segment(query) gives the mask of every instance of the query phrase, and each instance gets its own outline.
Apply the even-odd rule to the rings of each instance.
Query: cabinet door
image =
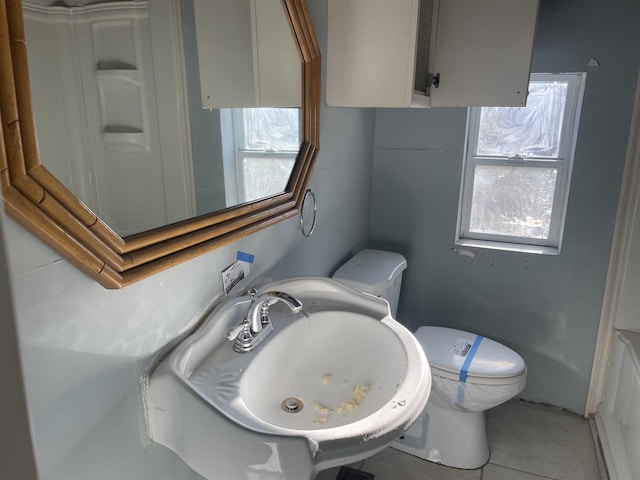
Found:
[[[214,2],[207,0],[194,0],[195,28],[202,99],[202,107],[206,109],[227,108],[250,108],[259,106],[255,85],[253,42],[254,35],[250,2],[240,2],[236,0],[222,0]]]
[[[413,91],[419,0],[328,0],[327,103],[331,106],[376,107],[406,107],[410,105]]]
[[[194,0],[194,6],[200,80],[203,108],[256,108],[261,107],[300,108],[302,99],[302,86],[300,58],[281,0]]]
[[[300,62],[300,57],[280,0],[256,0],[253,4],[255,19],[255,32],[254,59],[258,80],[259,107],[292,108],[300,108],[302,100],[302,86]]]
[[[526,101],[534,34],[539,0],[440,0],[437,13],[435,45],[430,71],[440,75],[438,88],[430,87],[431,106],[523,106]]]

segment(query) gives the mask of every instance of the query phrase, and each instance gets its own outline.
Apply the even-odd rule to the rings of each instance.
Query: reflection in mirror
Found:
[[[235,143],[234,147],[233,165],[225,169],[225,176],[229,171],[231,179],[225,181],[227,195],[226,200],[228,205],[243,203],[284,191],[300,146],[299,109],[267,108],[248,109],[222,110],[232,117]],[[234,180],[236,189],[234,190],[231,185]]]
[[[299,55],[280,0],[176,0],[120,1],[100,3],[74,2],[70,7],[56,2],[23,0],[23,6],[34,109],[41,160],[48,170],[118,234],[123,237],[277,194],[285,190],[300,146],[301,71]]]

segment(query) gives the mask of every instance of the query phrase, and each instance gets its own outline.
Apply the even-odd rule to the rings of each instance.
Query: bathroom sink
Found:
[[[238,354],[224,337],[225,331],[240,322],[250,308],[249,296],[223,300],[207,317],[197,331],[185,339],[157,367],[149,380],[148,397],[150,438],[173,450],[198,473],[208,479],[313,479],[320,470],[366,458],[386,447],[405,431],[422,411],[427,401],[431,385],[430,371],[422,349],[412,334],[392,318],[386,301],[358,292],[325,277],[304,277],[270,283],[260,290],[285,292],[303,302],[302,313],[295,314],[281,302],[271,306],[268,312],[274,332],[253,351]]]
[[[312,313],[291,323],[260,352],[244,373],[240,382],[240,396],[250,412],[267,424],[300,431],[326,429],[352,424],[377,412],[393,399],[407,372],[407,355],[401,340],[384,323],[360,313],[327,311]]]

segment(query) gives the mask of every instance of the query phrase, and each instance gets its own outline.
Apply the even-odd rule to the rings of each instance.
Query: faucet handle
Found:
[[[263,301],[260,307],[260,317],[261,323],[263,326],[269,323],[270,321],[268,316],[269,308],[270,305],[268,300],[264,300],[266,301]]]
[[[249,325],[248,319],[244,318],[240,324],[233,326],[225,330],[224,336],[226,340],[230,341],[234,341],[244,330],[248,329]]]

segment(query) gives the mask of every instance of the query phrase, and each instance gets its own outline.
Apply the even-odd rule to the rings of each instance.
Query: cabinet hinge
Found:
[[[436,88],[440,87],[439,86],[440,80],[440,73],[433,74],[431,73],[427,73],[427,88],[432,86]]]

